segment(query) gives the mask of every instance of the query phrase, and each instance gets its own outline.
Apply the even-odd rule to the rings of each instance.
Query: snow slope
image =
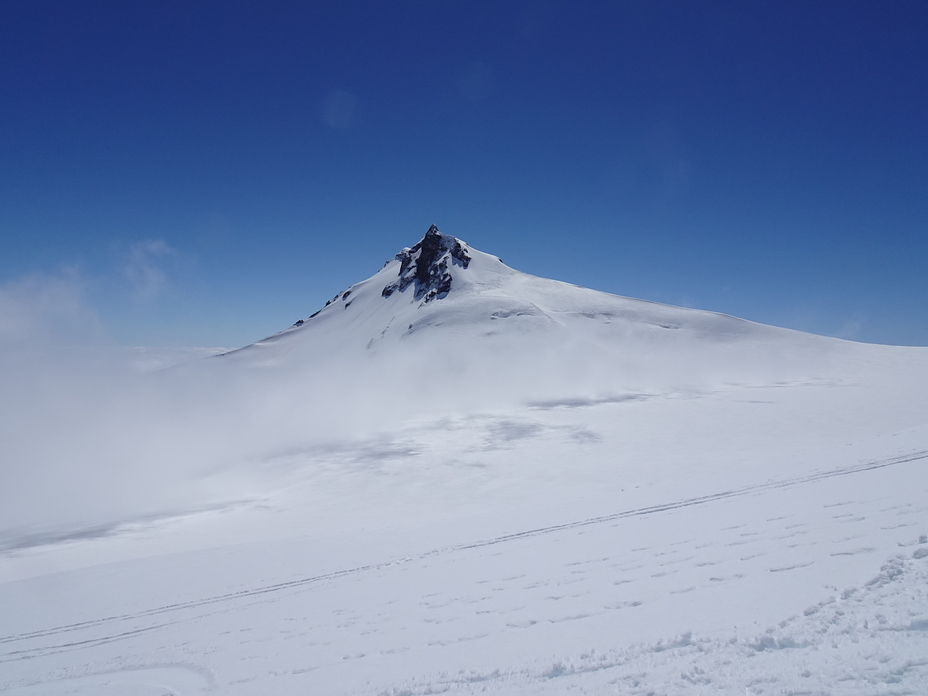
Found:
[[[341,382],[383,386],[405,403],[423,401],[429,413],[450,395],[452,411],[463,403],[508,403],[581,394],[602,398],[650,388],[694,387],[720,383],[765,383],[816,378],[827,368],[868,359],[857,344],[761,325],[725,315],[621,297],[519,272],[432,226],[421,242],[400,252],[373,276],[337,294],[324,308],[280,333],[223,356],[239,370],[246,366],[313,380],[322,372],[337,373]]]
[[[431,694],[436,693],[875,694],[928,693],[928,349],[864,345],[763,326],[731,317],[628,299],[522,274],[455,239],[431,229],[423,240],[295,326],[243,349],[145,377],[145,401],[118,402],[145,415],[131,427],[133,448],[108,449],[107,428],[82,462],[93,477],[92,461],[113,457],[142,481],[161,471],[170,483],[146,498],[131,484],[106,486],[83,515],[60,516],[54,528],[8,529],[0,559],[0,692],[16,694]],[[68,450],[36,449],[35,466],[53,454],[66,458]],[[114,499],[140,501],[129,508],[105,504]]]

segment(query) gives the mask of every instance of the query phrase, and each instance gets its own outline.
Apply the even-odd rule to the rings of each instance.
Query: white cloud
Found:
[[[142,300],[152,300],[163,292],[168,285],[170,265],[178,259],[179,255],[177,251],[162,240],[145,240],[131,246],[122,269],[123,275],[131,283],[135,296]]]
[[[64,340],[85,339],[95,336],[101,331],[101,322],[95,311],[88,305],[86,295],[87,283],[78,270],[73,268],[67,268],[54,275],[35,273],[0,285],[0,346]]]
[[[850,340],[859,340],[861,336],[866,318],[862,313],[856,312],[848,318],[840,328],[833,334],[835,337]]]

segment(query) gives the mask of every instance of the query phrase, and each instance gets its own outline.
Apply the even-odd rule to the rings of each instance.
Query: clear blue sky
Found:
[[[70,284],[112,340],[129,344],[238,346],[285,327],[417,240],[432,223],[524,271],[624,295],[724,312],[761,322],[869,341],[928,345],[928,2],[587,2],[233,2],[5,0],[0,6],[0,290],[41,294],[43,284]]]

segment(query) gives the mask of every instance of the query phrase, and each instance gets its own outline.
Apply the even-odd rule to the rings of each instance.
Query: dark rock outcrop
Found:
[[[382,297],[390,297],[395,291],[404,292],[410,285],[414,285],[414,298],[429,302],[434,299],[442,299],[450,292],[453,279],[449,270],[450,265],[458,265],[466,269],[471,261],[465,246],[453,236],[441,234],[436,225],[432,225],[423,238],[413,247],[402,250],[395,258],[401,262],[398,278],[383,288]]]

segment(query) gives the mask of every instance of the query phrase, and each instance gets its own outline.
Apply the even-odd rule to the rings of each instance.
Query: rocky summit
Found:
[[[425,302],[445,297],[451,289],[452,277],[449,271],[449,264],[456,264],[466,269],[471,261],[466,245],[453,236],[442,234],[434,223],[419,242],[411,248],[405,248],[394,257],[401,262],[397,279],[385,286],[381,293],[383,297],[388,297],[397,291],[404,292],[410,285],[414,285],[414,297]]]

